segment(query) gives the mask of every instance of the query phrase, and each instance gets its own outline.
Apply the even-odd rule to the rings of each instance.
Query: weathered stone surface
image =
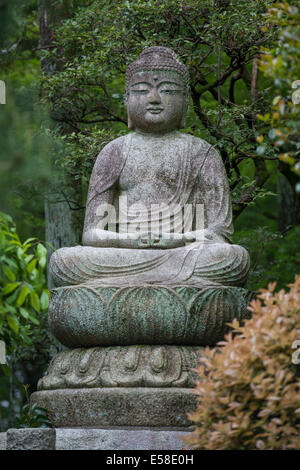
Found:
[[[6,432],[0,432],[0,450],[6,450],[7,442]]]
[[[55,450],[56,434],[55,429],[41,428],[25,428],[21,429],[9,429],[7,432],[7,450]]]
[[[205,345],[212,345],[221,340],[228,330],[227,324],[235,318],[241,320],[249,317],[250,312],[246,309],[252,294],[244,288],[222,286],[202,288],[181,286],[174,287],[158,286],[114,287],[92,287],[80,285],[53,289],[49,311],[49,319],[52,332],[63,344],[69,347],[84,347],[104,345],[163,344]]]
[[[46,374],[38,383],[38,390],[50,390],[72,388],[123,387],[170,387],[189,388],[194,386],[197,375],[192,369],[197,369],[202,348],[183,346],[136,346],[123,347],[108,347],[104,348],[98,347],[87,349],[83,348],[60,352],[52,360]]]
[[[229,184],[223,163],[214,147],[202,139],[178,131],[183,126],[189,98],[188,71],[172,50],[162,47],[147,48],[128,69],[126,77],[126,88],[129,125],[133,132],[112,141],[101,151],[95,163],[89,186],[82,246],[60,248],[53,254],[50,261],[50,272],[57,289],[52,291],[50,310],[50,323],[55,336],[69,347],[136,344],[165,344],[210,345],[220,340],[226,332],[226,323],[247,316],[246,305],[249,298],[248,292],[240,289],[245,285],[249,269],[249,255],[244,248],[230,243],[232,232],[232,213]]]
[[[40,391],[31,394],[31,403],[36,403],[40,406],[47,409],[50,420],[55,427],[84,427],[119,426],[179,427],[185,427],[190,425],[186,417],[188,412],[196,407],[196,397],[190,389],[176,388],[148,388],[144,387],[128,388],[121,387],[116,388],[72,389]]]
[[[86,428],[80,429],[60,428],[56,430],[56,450],[179,450],[186,448],[186,444],[182,441],[182,437],[189,435],[188,431],[178,430],[144,429],[139,428],[115,429],[92,429]]]

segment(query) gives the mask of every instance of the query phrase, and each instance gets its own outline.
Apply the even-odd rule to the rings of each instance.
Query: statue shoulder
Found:
[[[121,157],[122,152],[124,145],[128,139],[129,135],[122,136],[115,139],[110,142],[104,146],[98,155],[97,160],[103,161],[112,158],[117,157]]]
[[[126,146],[129,141],[129,134],[113,140],[104,147],[99,154],[95,162],[90,182],[90,192],[96,191],[98,194],[109,188],[117,181],[125,163],[127,153],[126,150]]]
[[[223,164],[220,156],[218,152],[212,144],[201,138],[188,134],[182,134],[188,143],[191,159],[201,165],[205,163],[208,158],[211,164],[215,163],[217,165]]]
[[[119,137],[110,142],[102,148],[96,159],[94,166],[94,171],[108,171],[110,170],[114,173],[119,170],[123,167],[127,152],[126,151],[126,146],[130,139],[130,134],[123,136]]]
[[[212,155],[213,154],[217,156],[219,156],[219,154],[213,145],[205,140],[201,138],[197,137],[187,134],[190,145],[196,154],[197,153],[208,152]]]

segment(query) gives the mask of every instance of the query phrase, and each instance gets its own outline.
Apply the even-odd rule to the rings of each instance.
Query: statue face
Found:
[[[149,133],[165,133],[183,127],[182,122],[185,116],[187,106],[183,82],[179,74],[174,71],[154,71],[136,72],[132,77],[130,82],[127,103],[129,127],[138,130]]]

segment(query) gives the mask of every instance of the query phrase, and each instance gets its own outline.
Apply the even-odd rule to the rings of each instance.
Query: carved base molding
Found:
[[[115,388],[72,389],[52,390],[35,392],[31,396],[31,404],[36,403],[40,407],[46,408],[50,419],[54,427],[58,428],[65,427],[91,427],[114,426],[173,427],[185,427],[191,425],[186,415],[196,407],[196,395],[186,388],[148,388],[144,387],[130,388]]]
[[[194,386],[195,372],[191,370],[197,368],[201,354],[201,348],[197,347],[179,346],[136,346],[81,348],[59,353],[52,360],[46,374],[38,383],[38,390],[51,390],[71,388],[120,387],[180,387],[189,388]]]

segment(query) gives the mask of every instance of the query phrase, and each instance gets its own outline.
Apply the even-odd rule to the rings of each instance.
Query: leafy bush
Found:
[[[266,16],[270,25],[275,25],[279,30],[278,40],[271,49],[263,47],[260,62],[260,68],[265,76],[272,79],[276,88],[276,96],[273,97],[271,113],[258,115],[258,119],[266,123],[264,132],[257,139],[260,144],[257,150],[262,155],[265,151],[265,145],[269,140],[273,145],[274,153],[279,151],[279,159],[292,166],[292,171],[299,176],[300,172],[299,150],[300,112],[299,104],[300,100],[299,78],[300,74],[300,42],[299,29],[300,13],[299,2],[294,0],[274,2]]]
[[[16,428],[40,428],[51,427],[51,423],[47,416],[47,410],[43,408],[37,406],[35,402],[31,407],[30,403],[30,399],[28,391],[29,386],[24,384],[24,389],[27,403],[22,406],[20,416],[16,420]]]
[[[29,405],[27,388],[25,388],[27,403],[24,404],[24,399],[22,391],[25,383],[30,384],[31,389],[35,390],[37,381],[44,373],[50,359],[61,347],[50,332],[47,323],[47,312],[49,297],[49,293],[47,289],[45,272],[46,264],[46,248],[37,238],[30,238],[22,243],[16,231],[15,225],[11,217],[0,212],[0,340],[5,341],[7,352],[7,365],[1,365],[4,375],[0,376],[0,431],[5,430],[10,427],[39,427],[47,425],[47,417],[45,411]]]
[[[39,314],[46,311],[48,307],[49,297],[49,293],[46,287],[46,279],[45,275],[46,257],[47,251],[43,244],[39,243],[37,239],[31,238],[22,243],[17,235],[15,226],[10,216],[0,213],[0,283],[1,287],[0,294],[0,339],[6,343],[8,354],[12,353],[19,344],[30,345],[31,343],[32,327],[39,325]]]
[[[294,284],[289,285],[290,291],[274,292],[276,283],[269,284],[268,289],[262,289],[257,299],[252,301],[249,308],[254,315],[241,327],[236,320],[231,326],[235,329],[214,349],[206,349],[199,371],[200,378],[194,391],[199,395],[199,403],[197,409],[189,415],[189,419],[195,423],[195,428],[190,437],[185,439],[188,444],[197,449],[219,450],[248,449],[300,449],[300,380],[299,351],[293,351],[300,343],[300,314],[300,275],[297,275]]]

